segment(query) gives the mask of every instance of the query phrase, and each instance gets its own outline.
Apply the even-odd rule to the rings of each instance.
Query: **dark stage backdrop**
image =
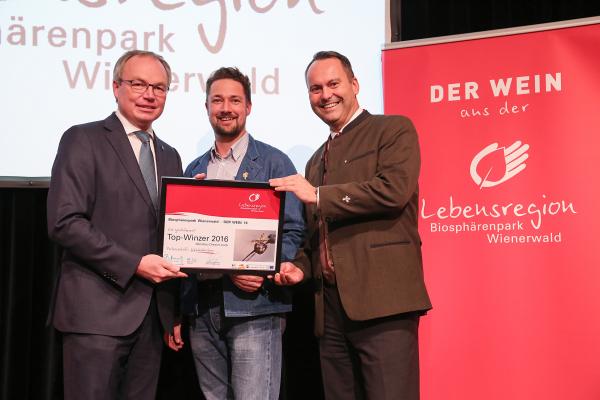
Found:
[[[59,352],[59,340],[54,330],[46,326],[46,322],[51,294],[58,271],[59,250],[47,238],[45,208],[47,189],[43,188],[24,189],[20,188],[0,188],[0,195],[0,387],[0,399],[43,399],[60,398],[59,387],[56,382],[60,373]]]
[[[53,289],[59,269],[60,250],[47,239],[45,206],[48,182],[6,181],[0,177],[0,400],[27,399],[62,399],[62,383],[60,335],[46,324]],[[600,15],[600,2],[579,0],[561,1],[458,1],[406,0],[401,2],[392,0],[390,6],[391,24],[393,40],[407,40],[524,25]],[[287,328],[284,338],[284,365],[282,399],[323,399],[316,341],[312,336],[312,303],[309,285],[296,288],[294,301],[296,310],[289,315]],[[179,353],[165,352],[157,399],[201,399],[188,348]]]
[[[595,0],[478,0],[390,0],[391,42],[428,38],[528,25],[595,16],[600,15],[600,2]]]

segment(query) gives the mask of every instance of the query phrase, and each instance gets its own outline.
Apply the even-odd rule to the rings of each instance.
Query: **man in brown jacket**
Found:
[[[305,243],[293,263],[282,263],[280,274],[273,277],[276,283],[290,285],[311,277],[316,282],[315,309],[315,331],[319,338],[323,382],[327,399],[367,399],[380,400],[419,399],[418,323],[421,315],[431,308],[423,277],[420,239],[417,228],[418,188],[420,158],[417,134],[410,120],[401,116],[372,115],[359,107],[357,96],[360,87],[348,59],[336,52],[317,52],[306,69],[305,75],[312,110],[331,128],[329,138],[308,161],[305,174],[269,180],[276,189],[295,193],[305,204],[308,231]]]

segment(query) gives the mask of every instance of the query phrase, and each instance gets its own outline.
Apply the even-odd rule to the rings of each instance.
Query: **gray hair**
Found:
[[[122,72],[125,65],[127,61],[136,56],[140,56],[151,57],[157,60],[162,64],[166,71],[168,80],[167,85],[169,87],[172,79],[172,74],[171,69],[169,65],[165,59],[160,55],[150,51],[138,50],[130,50],[123,54],[117,61],[114,67],[113,72],[113,81],[119,82],[122,78]]]

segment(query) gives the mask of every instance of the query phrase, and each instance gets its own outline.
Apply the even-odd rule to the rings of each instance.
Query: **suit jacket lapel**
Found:
[[[157,177],[159,201],[161,200],[162,186],[161,178],[164,176],[169,176],[170,174],[167,170],[167,165],[165,161],[165,148],[163,143],[157,136],[155,131],[154,134],[154,145],[156,160]]]
[[[323,158],[325,154],[325,150],[327,145],[327,141],[326,143],[322,145],[320,149],[317,150],[319,153],[315,160],[318,160],[317,171],[317,175],[315,180],[316,182],[315,186],[320,186],[323,184],[324,172],[324,162]],[[306,178],[309,179],[311,178]]]
[[[258,179],[259,173],[262,168],[262,166],[259,162],[260,155],[256,147],[256,144],[253,138],[248,133],[249,137],[248,147],[245,155],[241,163],[237,174],[235,179],[239,181],[260,181],[265,179]]]
[[[128,174],[142,197],[149,207],[157,214],[145,184],[144,179],[128,138],[121,123],[113,112],[105,121],[106,136],[108,140],[117,154],[125,170]]]

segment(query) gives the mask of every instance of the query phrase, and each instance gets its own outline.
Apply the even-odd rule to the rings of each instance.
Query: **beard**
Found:
[[[217,125],[213,127],[214,133],[219,136],[230,138],[234,138],[238,136],[243,130],[243,128],[238,125],[235,126],[228,130],[224,129]]]
[[[240,135],[246,127],[237,123],[227,129],[226,129],[219,125],[217,120],[217,123],[213,124],[211,123],[214,133],[219,136],[226,138],[234,138]]]

